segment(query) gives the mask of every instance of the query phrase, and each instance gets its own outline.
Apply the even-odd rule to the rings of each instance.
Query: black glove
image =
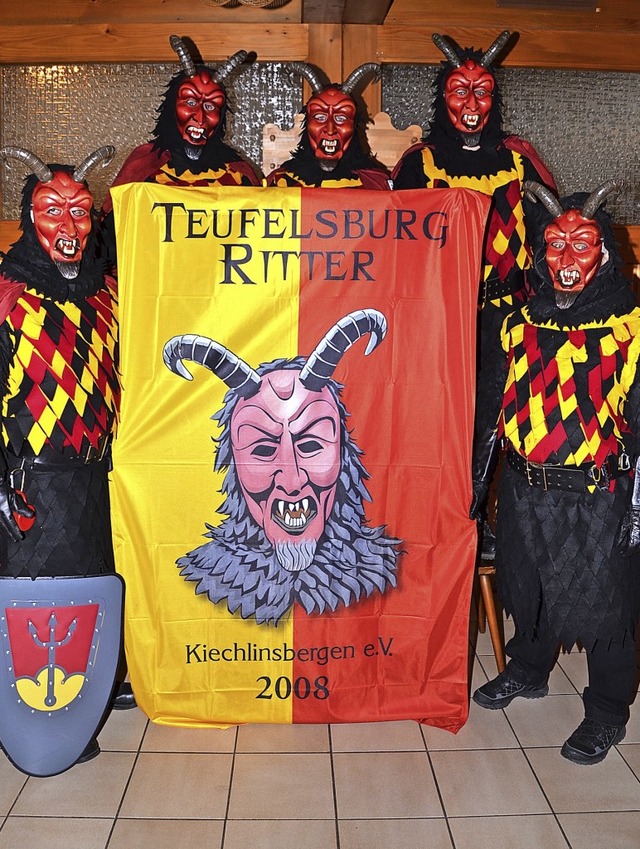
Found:
[[[489,486],[496,465],[499,448],[497,437],[495,430],[491,430],[482,434],[476,433],[474,437],[472,463],[472,499],[469,511],[470,518],[477,520],[483,518],[488,494]]]
[[[470,519],[478,521],[483,520],[488,493],[488,482],[483,480],[472,480],[472,499],[469,511],[469,515]]]
[[[17,542],[24,539],[24,534],[19,528],[14,517],[14,513],[25,518],[31,518],[35,515],[33,509],[29,507],[23,499],[16,495],[15,491],[9,485],[4,478],[0,480],[0,528],[12,541]]]
[[[624,556],[632,556],[640,551],[640,508],[631,506],[627,510],[621,521],[614,540],[614,547],[617,552]]]

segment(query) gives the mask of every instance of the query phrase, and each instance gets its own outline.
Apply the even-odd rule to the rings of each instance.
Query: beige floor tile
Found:
[[[332,786],[330,757],[329,753],[305,754],[240,754],[235,757],[233,780],[231,791],[228,815],[230,819],[332,819],[335,815]]]
[[[426,753],[414,752],[333,754],[338,815],[340,819],[376,819],[441,817],[443,814]]]
[[[640,743],[640,700],[636,699],[635,703],[630,706],[630,718],[626,728],[625,744],[634,743]]]
[[[431,757],[446,814],[450,816],[469,816],[548,813],[550,809],[521,750],[506,749],[454,752],[432,752]]]
[[[60,775],[49,778],[29,778],[11,813],[17,816],[84,817],[114,817],[121,801],[135,760],[134,753],[103,752],[95,759],[87,763],[75,766]]]
[[[475,654],[473,657],[473,662],[470,685],[470,693],[473,693],[476,689],[484,684],[488,681],[488,677],[479,658]]]
[[[567,849],[567,844],[555,818],[551,813],[547,815],[532,815],[450,818],[449,822],[455,842],[456,849],[483,849],[487,847],[509,847],[509,849]]]
[[[469,708],[469,717],[467,722],[456,735],[441,729],[424,726],[423,731],[429,751],[445,750],[517,748],[519,744],[502,710],[493,711],[485,709],[471,702]]]
[[[626,737],[624,742],[618,745],[618,750],[620,754],[630,767],[638,778],[640,779],[640,744],[636,743],[627,743]]]
[[[479,656],[486,656],[495,657],[488,626],[484,633],[478,632],[475,644],[475,653]]]
[[[113,823],[111,818],[100,819],[29,817],[10,816],[0,830],[0,849],[17,849],[24,846],[30,849],[105,849]]]
[[[277,849],[327,849],[336,849],[337,844],[335,820],[284,820],[254,821],[232,820],[228,822],[225,834],[224,849]]]
[[[10,761],[0,752],[0,816],[6,816],[14,802],[18,794],[26,783],[28,779],[28,777],[12,765]]]
[[[117,819],[108,849],[220,849],[224,824],[222,820],[183,820],[131,819]]]
[[[236,750],[239,753],[264,753],[295,752],[302,753],[329,752],[329,733],[327,724],[315,725],[281,725],[249,724],[238,727],[238,734]]]
[[[640,783],[614,746],[603,762],[594,766],[583,766],[574,764],[561,757],[559,748],[539,749],[527,749],[527,755],[538,778],[554,810],[558,813],[628,810],[640,810]]]
[[[112,711],[99,735],[99,743],[102,751],[138,751],[149,720],[143,712],[136,708],[124,711]]]
[[[584,717],[584,709],[581,697],[575,693],[571,695],[550,695],[542,699],[516,699],[505,711],[519,741],[523,747],[560,747],[567,738],[580,723]]]
[[[609,813],[597,812],[599,813],[569,814],[563,814],[559,816],[559,820],[573,849],[602,849],[606,847],[610,849],[637,849],[640,844],[640,812],[623,812]]]
[[[569,653],[559,653],[557,665],[562,668],[573,685],[580,695],[588,683],[588,673],[586,656],[584,652],[574,649]]]
[[[425,745],[420,730],[420,725],[413,721],[391,721],[385,722],[342,724],[332,725],[331,730],[332,751],[337,752],[397,751],[425,751]]]
[[[452,849],[453,845],[444,819],[428,819],[341,820],[339,824],[340,842],[340,849],[413,849]]]
[[[224,818],[228,794],[232,758],[230,754],[143,753],[139,755],[119,816],[126,818],[170,818],[203,819]]]
[[[233,753],[237,729],[233,727],[225,729],[207,728],[200,729],[162,726],[150,722],[142,742],[141,751],[145,752],[212,753]]]

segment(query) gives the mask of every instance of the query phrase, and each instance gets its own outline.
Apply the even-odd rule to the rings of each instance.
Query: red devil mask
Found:
[[[558,217],[546,227],[544,235],[546,247],[546,261],[555,290],[576,297],[593,279],[602,263],[603,255],[602,235],[596,220],[584,218],[578,209],[570,209]]]
[[[213,134],[220,123],[222,110],[226,101],[225,91],[219,83],[215,82],[210,72],[204,68],[184,81],[178,90],[176,102],[176,118],[179,131],[183,141],[195,146],[204,146],[208,140]]]
[[[88,238],[92,229],[92,219],[93,197],[84,184],[76,181],[69,173],[57,171],[49,181],[37,184],[33,192],[31,204],[31,214],[37,238],[45,251],[52,261],[63,264],[80,262]]]
[[[336,166],[350,146],[355,131],[356,121],[356,104],[352,97],[337,87],[330,87],[310,98],[306,108],[307,122],[307,130],[312,150],[321,164],[327,166],[331,169]]]
[[[444,95],[448,115],[451,122],[458,131],[468,134],[475,134],[480,133],[487,123],[491,112],[495,82],[493,75],[484,67],[471,60],[467,60],[451,72],[445,83]]]
[[[252,517],[261,526],[272,545],[284,542],[318,542],[333,507],[340,469],[341,447],[340,414],[335,400],[326,385],[321,391],[310,391],[301,383],[299,371],[279,370],[264,376],[257,394],[238,403],[231,421],[231,435],[234,461],[239,482]]]

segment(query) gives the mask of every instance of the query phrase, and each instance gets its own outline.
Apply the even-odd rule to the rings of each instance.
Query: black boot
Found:
[[[515,679],[508,667],[495,678],[476,690],[472,697],[474,702],[484,708],[491,709],[498,709],[506,707],[517,697],[532,699],[541,698],[547,695],[549,689],[546,681],[535,684],[528,684],[522,683]]]
[[[119,687],[114,698],[111,706],[113,710],[126,710],[138,707],[132,689],[130,682],[123,682]]]
[[[593,719],[585,718],[563,745],[561,751],[561,755],[574,763],[584,765],[596,764],[604,760],[612,746],[620,742],[624,739],[626,732],[626,726],[609,725]]]
[[[76,762],[76,765],[88,762],[96,757],[100,754],[100,748],[97,739],[93,738],[87,745],[82,753]]]

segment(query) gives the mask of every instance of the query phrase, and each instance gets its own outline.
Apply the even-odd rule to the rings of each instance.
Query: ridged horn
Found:
[[[170,45],[179,58],[183,69],[189,78],[196,75],[196,69],[195,64],[183,40],[178,35],[172,35],[169,37]]]
[[[310,86],[314,95],[322,91],[324,87],[324,83],[321,77],[315,69],[306,63],[302,62],[292,62],[291,65],[293,70],[301,74],[306,79]]]
[[[511,36],[511,32],[504,29],[489,48],[484,53],[479,63],[483,67],[488,67],[497,57],[502,51]]]
[[[350,95],[363,80],[368,80],[369,77],[376,78],[380,77],[381,69],[381,64],[369,62],[361,65],[352,71],[341,87],[343,92]]]
[[[226,60],[213,74],[213,80],[216,82],[221,83],[234,69],[245,61],[248,55],[247,51],[243,50],[239,50]]]
[[[116,151],[114,145],[105,145],[100,147],[88,156],[85,159],[74,171],[72,177],[77,182],[83,182],[88,172],[97,165],[102,164],[104,168],[110,163]]]
[[[558,199],[549,188],[536,181],[528,180],[523,183],[523,190],[529,200],[537,199],[541,201],[549,213],[556,219],[563,214],[564,210]]]
[[[222,380],[230,389],[245,390],[259,386],[261,380],[257,372],[223,345],[206,337],[190,334],[183,334],[172,338],[163,347],[163,360],[168,369],[188,380],[193,380],[192,375],[184,365],[183,360],[192,361],[207,368]]]
[[[614,192],[619,191],[622,187],[622,182],[614,179],[606,182],[602,184],[589,195],[584,204],[581,211],[582,217],[586,219],[592,219],[599,208],[604,202],[607,197]]]
[[[379,311],[372,309],[353,311],[341,319],[334,325],[317,345],[300,372],[300,381],[308,389],[319,392],[331,377],[345,352],[359,339],[367,334],[371,334],[364,355],[369,355],[382,341],[386,335],[387,325],[385,316]]]
[[[6,160],[10,158],[14,158],[19,160],[26,164],[36,176],[40,182],[46,183],[53,179],[53,172],[37,155],[26,149],[13,146],[0,147],[0,158]]]
[[[462,61],[457,51],[456,50],[447,38],[435,32],[432,36],[432,40],[435,45],[444,55],[449,62],[456,68],[461,67]]]

